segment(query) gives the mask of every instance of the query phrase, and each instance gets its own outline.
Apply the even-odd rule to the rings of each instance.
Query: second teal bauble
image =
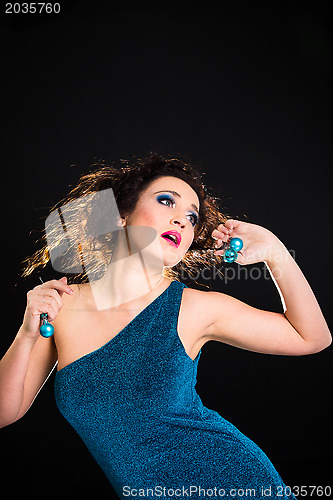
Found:
[[[235,238],[231,238],[231,239],[229,242],[229,246],[237,252],[239,252],[243,247],[243,242],[240,238],[234,237]]]
[[[223,258],[225,262],[230,263],[234,262],[237,258],[238,255],[236,250],[234,248],[228,247],[225,251],[223,255]]]

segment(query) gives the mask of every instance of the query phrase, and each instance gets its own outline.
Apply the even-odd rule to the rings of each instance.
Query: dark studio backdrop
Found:
[[[331,221],[331,42],[327,9],[316,3],[312,9],[263,5],[214,7],[190,4],[187,8],[166,3],[158,8],[123,3],[59,0],[62,13],[54,15],[5,14],[5,2],[1,2],[1,47],[2,145],[1,149],[2,213],[2,311],[1,356],[8,348],[21,324],[27,291],[39,283],[36,278],[20,280],[21,260],[37,248],[35,242],[49,208],[58,201],[95,160],[116,161],[121,158],[142,157],[152,150],[162,154],[183,155],[202,169],[206,184],[215,190],[228,214],[266,227],[275,233],[292,252],[313,289],[329,324]],[[219,412],[261,447],[270,458],[287,485],[328,485],[330,478],[328,441],[331,437],[331,347],[315,355],[296,357],[273,356],[254,353],[211,341],[203,347],[198,370],[197,390],[205,405]],[[53,373],[26,415],[18,422],[0,430],[2,463],[1,482],[13,498],[21,498],[28,492],[36,498],[77,498],[85,493],[111,499],[111,487],[81,441],[57,410],[53,399]],[[229,264],[223,279],[216,275],[187,285],[222,291],[262,309],[282,311],[278,293],[260,264],[242,269],[236,264]],[[46,268],[45,278],[53,277],[52,269]]]

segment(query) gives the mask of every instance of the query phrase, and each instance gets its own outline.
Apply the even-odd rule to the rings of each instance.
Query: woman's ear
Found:
[[[126,217],[122,217],[121,216],[120,221],[118,225],[121,227],[125,227],[126,225]]]

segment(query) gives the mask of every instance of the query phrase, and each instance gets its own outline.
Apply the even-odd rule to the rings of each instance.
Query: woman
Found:
[[[134,498],[147,495],[186,496],[241,497],[245,496],[291,498],[280,476],[262,450],[216,412],[205,407],[195,390],[197,367],[203,344],[212,339],[256,352],[289,355],[303,355],[320,351],[331,344],[331,336],[313,292],[297,265],[279,239],[264,227],[227,218],[219,211],[216,199],[208,193],[196,169],[177,160],[165,159],[152,153],[146,160],[120,169],[104,166],[80,179],[79,183],[59,206],[84,199],[85,195],[112,188],[121,219],[118,232],[100,235],[76,245],[83,267],[69,287],[66,277],[39,285],[29,292],[22,327],[0,364],[0,425],[9,425],[25,414],[57,361],[58,367],[55,382],[56,401],[61,412],[79,434],[121,498]],[[224,251],[222,245],[229,242],[231,237],[239,237],[245,243],[236,260],[241,266],[265,260],[285,302],[285,314],[259,310],[220,292],[205,292],[189,288],[176,279],[181,268],[190,272],[197,268],[220,262]],[[128,250],[128,231],[149,227],[158,236],[149,244],[150,259],[143,273],[142,260]],[[26,264],[25,275],[46,264],[54,249],[46,244]],[[73,234],[82,234],[82,226],[88,227],[93,211],[86,207],[81,212],[85,216],[72,218]],[[39,335],[40,316],[46,312],[55,329],[54,337],[46,339]],[[74,254],[68,251],[63,260],[70,266]],[[56,247],[67,235],[58,233]],[[95,278],[89,281],[89,274],[93,269]],[[157,265],[161,256],[162,266]]]

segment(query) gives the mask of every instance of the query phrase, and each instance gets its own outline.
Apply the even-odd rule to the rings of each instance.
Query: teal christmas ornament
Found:
[[[237,251],[230,247],[228,247],[225,251],[223,255],[223,258],[225,262],[230,263],[234,262],[237,258],[238,254],[237,255]]]
[[[54,333],[54,327],[48,321],[48,317],[47,313],[44,313],[40,315],[42,321],[42,325],[40,327],[39,331],[41,336],[47,338],[51,337]]]
[[[240,238],[234,237],[235,238],[231,238],[225,251],[223,255],[223,258],[225,262],[230,263],[234,262],[237,258],[238,257],[238,253],[243,247],[243,242]]]
[[[243,247],[243,242],[240,238],[234,237],[235,238],[231,238],[231,239],[229,242],[229,247],[233,249],[237,252],[239,252]]]

